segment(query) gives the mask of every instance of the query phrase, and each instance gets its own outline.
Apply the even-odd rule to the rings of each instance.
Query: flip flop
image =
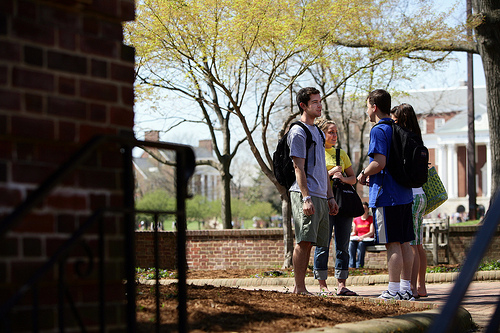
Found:
[[[343,288],[340,292],[335,295],[339,296],[359,296],[358,294],[346,288]]]
[[[423,297],[428,297],[427,293],[426,295],[424,295],[418,294],[419,299],[420,297],[425,298]]]

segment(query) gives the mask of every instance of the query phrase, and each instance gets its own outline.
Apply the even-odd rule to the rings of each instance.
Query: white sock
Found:
[[[405,280],[401,279],[400,282],[400,290],[398,290],[402,293],[409,292],[411,295],[411,281],[409,280]]]
[[[396,293],[400,291],[400,282],[390,282],[389,281],[388,290],[392,295],[396,295]]]

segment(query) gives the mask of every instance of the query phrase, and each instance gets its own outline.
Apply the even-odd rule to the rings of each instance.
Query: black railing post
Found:
[[[178,324],[179,332],[188,332],[187,317],[187,285],[186,281],[187,277],[186,240],[186,231],[187,227],[186,218],[186,205],[185,200],[187,197],[187,183],[192,173],[187,170],[189,170],[188,165],[190,161],[188,161],[188,153],[193,151],[189,149],[179,150],[176,155],[177,201],[176,199],[177,209],[177,258],[178,280],[178,306],[179,320]]]
[[[132,154],[132,149],[131,145],[127,143],[122,145],[123,165],[123,202],[125,210],[124,217],[125,249],[125,260],[128,261],[125,267],[127,307],[127,330],[130,332],[135,332],[136,328],[136,306],[135,283],[135,240],[134,195],[135,182],[134,180]]]

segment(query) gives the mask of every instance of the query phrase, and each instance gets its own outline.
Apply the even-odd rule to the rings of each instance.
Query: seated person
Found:
[[[349,268],[362,268],[364,265],[364,261],[366,246],[373,244],[374,231],[373,218],[370,214],[368,204],[369,203],[365,202],[363,203],[364,211],[364,215],[357,217],[353,220],[353,230],[351,234],[351,238],[349,246]]]

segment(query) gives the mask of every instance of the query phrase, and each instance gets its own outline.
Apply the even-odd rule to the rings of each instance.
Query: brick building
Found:
[[[75,151],[94,136],[103,134],[133,136],[134,110],[134,49],[123,45],[122,22],[134,19],[135,0],[1,0],[0,6],[0,212],[2,219],[0,274],[0,304],[4,304],[59,248],[88,218],[97,208],[122,206],[124,184],[121,180],[122,156],[117,146],[106,146],[92,153],[83,165],[68,177],[24,218],[14,225],[6,225],[4,218],[20,204]],[[22,299],[7,316],[2,318],[0,331],[6,331],[6,318],[10,319],[10,329],[17,332],[31,331],[35,320],[41,329],[53,331],[61,319],[68,325],[78,325],[77,316],[69,305],[70,299],[78,311],[81,320],[91,332],[98,329],[97,274],[90,253],[97,253],[97,231],[91,231],[65,260],[65,264],[47,271],[38,282],[38,294],[27,293],[27,301]],[[124,301],[123,270],[118,269],[123,261],[123,218],[119,215],[106,215],[104,227],[105,239],[103,245],[106,264],[103,277],[107,302],[104,320],[108,328],[118,331],[125,330],[127,323]],[[39,296],[39,316],[32,317],[31,297]],[[58,312],[56,296],[59,292],[65,292],[65,301]],[[56,282],[64,279],[71,287],[65,290],[57,289]]]

